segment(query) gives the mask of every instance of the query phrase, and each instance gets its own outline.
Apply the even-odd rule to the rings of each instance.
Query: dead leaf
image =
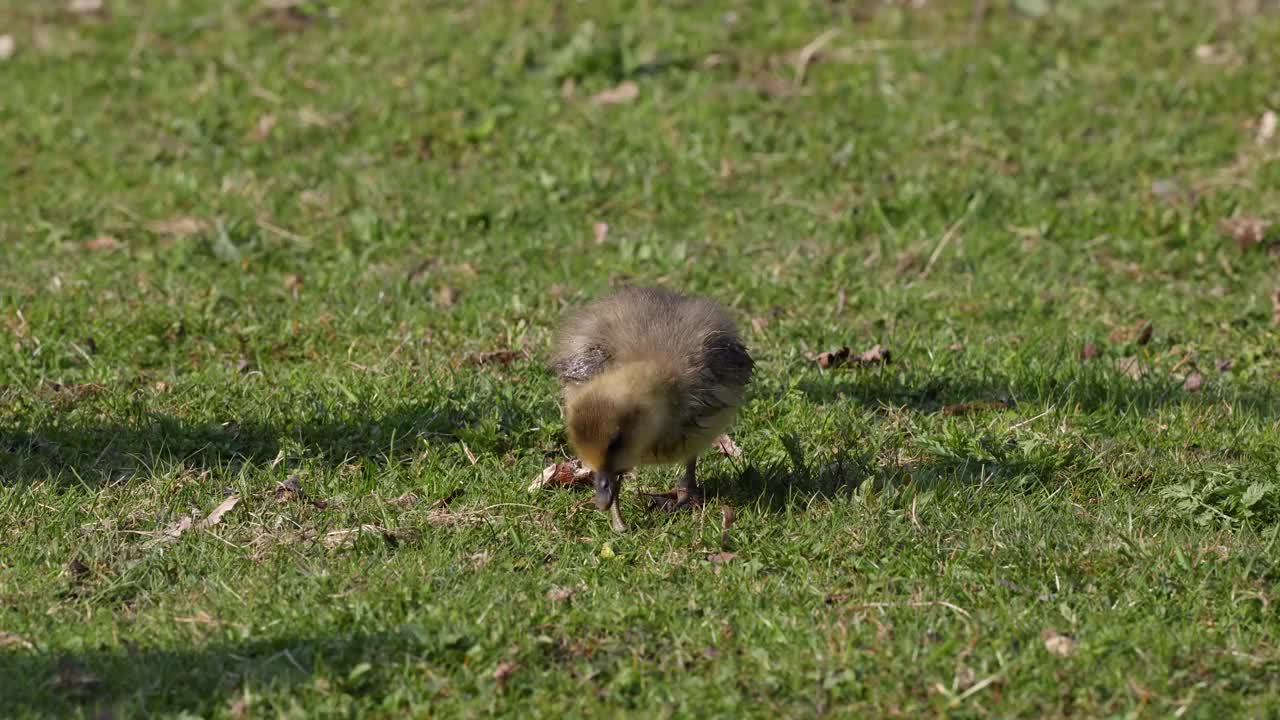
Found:
[[[835,350],[819,353],[815,359],[820,368],[825,369],[829,369],[838,367],[844,364],[849,358],[851,351],[846,345]]]
[[[54,676],[48,682],[49,688],[71,695],[82,695],[97,689],[102,683],[101,679],[95,674],[86,669],[80,662],[69,656],[64,655],[59,658]]]
[[[1145,346],[1151,340],[1153,333],[1153,325],[1149,322],[1140,322],[1138,326],[1137,333],[1135,340],[1136,344],[1140,346]]]
[[[1231,237],[1239,249],[1243,250],[1261,243],[1265,238],[1270,222],[1258,217],[1249,216],[1227,217],[1219,221],[1220,230]]]
[[[593,471],[582,466],[580,460],[574,460],[562,462],[547,466],[534,481],[527,487],[527,492],[535,492],[545,487],[566,487],[582,485],[588,486],[592,484]]]
[[[737,511],[733,506],[727,505],[722,505],[721,509],[722,519],[722,528],[726,530],[730,529],[736,521],[737,517]]]
[[[324,207],[330,204],[329,198],[325,193],[314,190],[304,190],[298,196],[299,202],[303,204],[318,207]]]
[[[1185,391],[1190,392],[1197,392],[1202,388],[1203,382],[1203,376],[1198,372],[1193,371],[1193,372],[1186,376],[1182,386]]]
[[[1134,380],[1139,380],[1147,373],[1139,358],[1132,356],[1126,356],[1118,359],[1116,365],[1118,371]]]
[[[457,499],[464,494],[464,489],[460,487],[455,487],[442,497],[434,501],[431,505],[432,508],[446,508]],[[469,457],[474,457],[470,452],[468,448],[463,444],[464,449],[467,453]],[[476,464],[473,459],[472,464]]]
[[[512,364],[520,355],[517,351],[508,349],[501,349],[499,350],[476,352],[469,354],[466,358],[466,364],[477,366],[488,366],[499,365],[504,366]]]
[[[69,9],[72,13],[84,15],[100,13],[104,8],[103,0],[70,0]]]
[[[177,622],[195,625],[215,625],[219,624],[217,620],[205,610],[199,609],[190,616],[176,616],[172,619]]]
[[[91,573],[91,568],[82,560],[78,558],[74,558],[66,564],[64,570],[67,575],[76,580],[82,579]]]
[[[638,97],[640,90],[638,84],[633,81],[627,80],[615,87],[601,91],[592,96],[589,101],[591,104],[599,106],[626,103],[633,101]]]
[[[7,60],[12,57],[15,51],[15,42],[13,36],[8,34],[0,35],[0,61]]]
[[[1150,190],[1152,195],[1161,200],[1170,201],[1176,200],[1181,194],[1181,187],[1177,181],[1173,179],[1163,178],[1154,180],[1150,183]]]
[[[501,685],[505,683],[521,666],[518,662],[511,660],[505,660],[498,663],[492,674],[494,681]]]
[[[1047,628],[1040,633],[1042,640],[1047,651],[1053,654],[1064,657],[1072,655],[1076,648],[1076,641],[1072,638],[1068,636],[1060,634],[1053,629]]]
[[[1272,110],[1266,110],[1259,120],[1257,132],[1255,139],[1258,145],[1265,144],[1275,137],[1277,129],[1277,113]]]
[[[378,535],[389,545],[393,547],[398,546],[401,540],[410,539],[417,536],[417,531],[411,528],[386,528],[371,524],[364,524],[355,528],[344,528],[330,531],[326,533],[322,540],[323,545],[330,550],[354,546],[359,537],[363,535]]]
[[[865,365],[889,363],[890,359],[890,352],[878,344],[858,355],[858,361]]]
[[[431,271],[440,265],[440,259],[433,257],[427,257],[418,263],[407,273],[406,282],[415,283],[419,281],[423,278]]]
[[[303,499],[307,497],[296,475],[289,475],[286,480],[279,483],[271,492],[275,499],[282,502]]]
[[[277,119],[275,115],[270,113],[259,116],[254,126],[247,135],[248,139],[252,141],[259,142],[267,140],[277,123]]]
[[[303,126],[309,128],[326,128],[333,125],[343,118],[337,114],[328,114],[319,112],[310,106],[305,106],[297,111],[296,116],[299,123]]]
[[[147,224],[146,228],[153,233],[160,235],[166,235],[176,237],[185,237],[198,234],[205,231],[209,226],[204,221],[190,217],[176,217],[165,220],[154,221]]]
[[[0,648],[13,647],[19,647],[30,650],[34,649],[34,645],[20,636],[12,633],[0,631]]]
[[[1090,360],[1098,357],[1100,353],[1096,345],[1092,343],[1086,343],[1081,350],[1079,356],[1081,360]]]
[[[724,456],[732,458],[739,458],[743,454],[742,450],[731,437],[726,434],[722,434],[713,441],[713,447]]]
[[[278,2],[274,0],[263,4],[266,8],[254,16],[255,22],[271,26],[278,31],[295,33],[304,31],[314,23],[315,19],[312,14],[307,12],[298,2]]]
[[[1109,339],[1115,343],[1122,343],[1131,341],[1140,346],[1145,345],[1151,340],[1153,333],[1153,325],[1148,321],[1139,321],[1130,327],[1122,327],[1115,330],[1110,334]]]
[[[226,498],[202,521],[201,526],[206,528],[218,524],[222,519],[224,515],[232,509],[240,502],[241,498],[238,494],[233,494]]]
[[[117,250],[125,246],[116,238],[109,235],[101,235],[88,240],[83,244],[86,250],[100,251]]]
[[[288,274],[284,276],[283,283],[285,289],[295,292],[303,286],[303,280],[298,274]]]
[[[768,317],[760,316],[751,317],[751,323],[753,334],[758,335],[762,334],[767,327],[770,321]]]
[[[707,556],[707,560],[714,565],[718,565],[730,562],[732,560],[736,557],[737,553],[733,552],[723,551],[722,552],[712,553]]]
[[[394,505],[401,508],[409,508],[417,505],[420,501],[419,496],[411,492],[407,492],[389,502]]]
[[[552,586],[547,593],[547,598],[553,602],[559,603],[568,601],[579,592],[586,589],[585,585],[580,585],[576,587],[558,586]]]
[[[859,365],[877,365],[889,362],[891,357],[890,351],[877,344],[871,348],[856,355],[845,345],[838,349],[818,354],[815,359],[819,366],[824,369],[828,369],[838,367],[844,364],[852,358]]]
[[[604,222],[595,222],[593,225],[593,234],[596,244],[604,244],[610,229],[610,226]]]
[[[745,79],[740,83],[746,87],[756,90],[761,96],[771,99],[783,99],[789,97],[793,94],[793,87],[791,83],[771,73],[762,72]]]
[[[183,534],[193,526],[193,519],[189,516],[185,515],[178,520],[173,522],[161,530],[151,533],[150,545],[155,545],[172,542],[176,540]]]
[[[1194,52],[1196,58],[1200,61],[1209,64],[1222,64],[1227,62],[1231,59],[1232,55],[1231,51],[1227,48],[1210,44],[1202,44],[1195,47]]]
[[[456,288],[446,285],[442,285],[437,290],[435,296],[437,304],[443,307],[451,307],[456,304],[460,296],[460,292]]]
[[[942,408],[941,413],[944,416],[955,416],[964,415],[975,411],[1006,409],[1008,405],[1006,402],[998,400],[989,400],[987,401],[978,401],[946,405]]]

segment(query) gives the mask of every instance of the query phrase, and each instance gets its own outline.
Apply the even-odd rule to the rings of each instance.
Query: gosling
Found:
[[[702,496],[696,480],[696,457],[729,427],[741,404],[755,365],[728,315],[715,301],[656,288],[630,288],[592,302],[568,316],[560,331],[552,367],[562,384],[567,435],[579,459],[594,472],[595,503],[601,511],[608,510],[613,529],[620,533],[627,530],[617,506],[622,475],[641,465],[684,464],[684,473],[674,488],[675,508],[688,507]]]

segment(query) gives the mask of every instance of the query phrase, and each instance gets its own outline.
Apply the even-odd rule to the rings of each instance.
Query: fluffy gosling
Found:
[[[570,442],[581,461],[594,471],[595,503],[601,511],[608,509],[613,530],[625,533],[626,526],[617,507],[621,475],[641,465],[683,464],[686,470],[675,487],[676,507],[684,507],[701,496],[696,479],[696,457],[729,427],[741,404],[754,364],[725,311],[715,301],[656,288],[629,288],[593,302],[570,314],[560,330],[553,368],[562,384],[566,424]]]

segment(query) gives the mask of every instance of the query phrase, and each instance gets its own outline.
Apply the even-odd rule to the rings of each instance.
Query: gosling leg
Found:
[[[684,475],[677,481],[675,489],[677,508],[685,507],[691,504],[700,504],[702,499],[701,490],[696,480],[696,470],[697,458],[695,457],[686,464]]]
[[[702,493],[696,481],[696,458],[689,461],[685,467],[685,473],[677,481],[674,489],[665,493],[655,494],[648,494],[651,508],[665,512],[676,512],[680,510],[701,505],[702,499]]]

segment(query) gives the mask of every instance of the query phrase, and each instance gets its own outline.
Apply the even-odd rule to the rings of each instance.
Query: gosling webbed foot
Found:
[[[648,494],[651,509],[672,513],[684,510],[701,508],[703,504],[702,492],[696,481],[696,460],[691,460],[686,465],[685,474],[678,480],[674,489],[666,493],[656,494]]]

